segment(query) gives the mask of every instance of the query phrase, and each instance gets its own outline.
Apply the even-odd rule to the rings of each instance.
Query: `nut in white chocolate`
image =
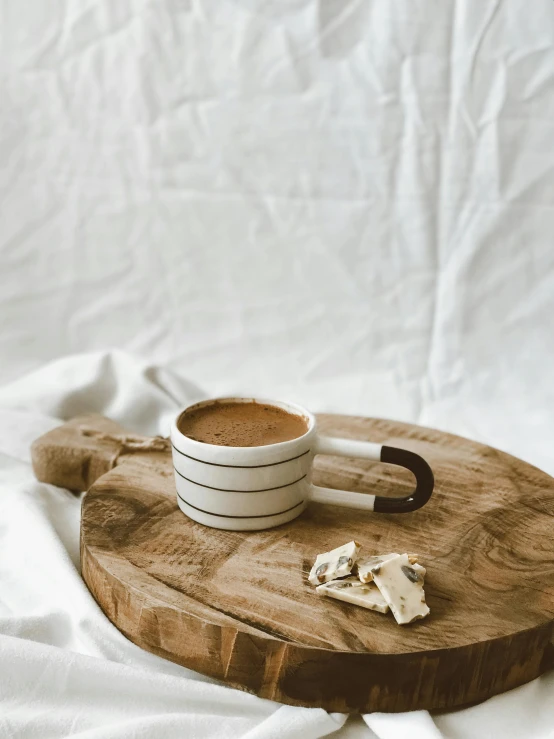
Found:
[[[373,574],[375,570],[378,570],[382,563],[395,557],[400,555],[397,553],[389,553],[387,554],[377,555],[364,558],[358,560],[355,570],[361,582],[366,583],[373,581]],[[418,555],[414,554],[407,554],[409,561],[412,565],[418,562]]]
[[[324,583],[350,574],[357,560],[360,547],[359,542],[352,541],[327,553],[319,554],[310,572],[308,579],[311,584],[316,585]]]
[[[330,581],[321,585],[315,589],[318,594],[333,598],[341,601],[357,605],[367,609],[384,613],[388,613],[389,607],[385,600],[374,583],[362,584],[356,576],[350,576],[343,579]]]
[[[425,617],[431,612],[425,601],[425,594],[423,589],[425,569],[416,563],[411,565],[407,554],[402,554],[384,561],[381,565],[373,570],[374,582],[389,606],[398,624],[406,624]]]

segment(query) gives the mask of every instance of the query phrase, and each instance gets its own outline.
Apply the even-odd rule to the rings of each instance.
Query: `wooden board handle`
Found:
[[[169,441],[160,437],[150,437],[131,435],[115,422],[96,413],[76,418],[45,434],[34,441],[31,448],[33,470],[38,480],[77,492],[86,491],[101,476],[115,467],[122,455],[138,451],[170,451]]]

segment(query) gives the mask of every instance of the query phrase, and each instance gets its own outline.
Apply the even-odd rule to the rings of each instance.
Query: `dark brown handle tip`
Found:
[[[415,511],[427,503],[431,497],[434,487],[434,476],[429,464],[419,455],[408,450],[394,447],[383,446],[380,458],[382,462],[404,467],[410,470],[416,478],[416,487],[411,495],[401,498],[394,498],[379,496],[375,498],[374,511],[384,513],[403,513]]]

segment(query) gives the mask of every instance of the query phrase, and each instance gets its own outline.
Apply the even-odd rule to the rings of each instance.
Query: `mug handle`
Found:
[[[310,495],[312,501],[383,513],[403,513],[417,510],[427,503],[432,494],[434,486],[434,475],[429,465],[420,455],[408,450],[379,444],[318,435],[315,447],[315,454],[323,454],[362,458],[405,467],[413,473],[416,479],[416,489],[409,495],[400,499],[321,487],[312,485]]]

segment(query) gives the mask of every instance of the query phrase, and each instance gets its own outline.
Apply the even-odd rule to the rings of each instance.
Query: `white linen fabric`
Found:
[[[33,437],[77,413],[98,410],[142,433],[164,433],[177,406],[205,395],[243,393],[288,398],[312,409],[399,418],[461,433],[510,451],[554,474],[553,436],[554,374],[554,179],[554,4],[547,0],[196,0],[16,0],[0,0],[0,635],[0,737],[322,736],[338,729],[347,737],[552,737],[554,687],[552,675],[476,707],[444,715],[368,716],[349,720],[320,711],[280,707],[212,683],[134,647],[103,617],[77,573],[79,500],[63,490],[35,483],[29,464],[29,444]]]

